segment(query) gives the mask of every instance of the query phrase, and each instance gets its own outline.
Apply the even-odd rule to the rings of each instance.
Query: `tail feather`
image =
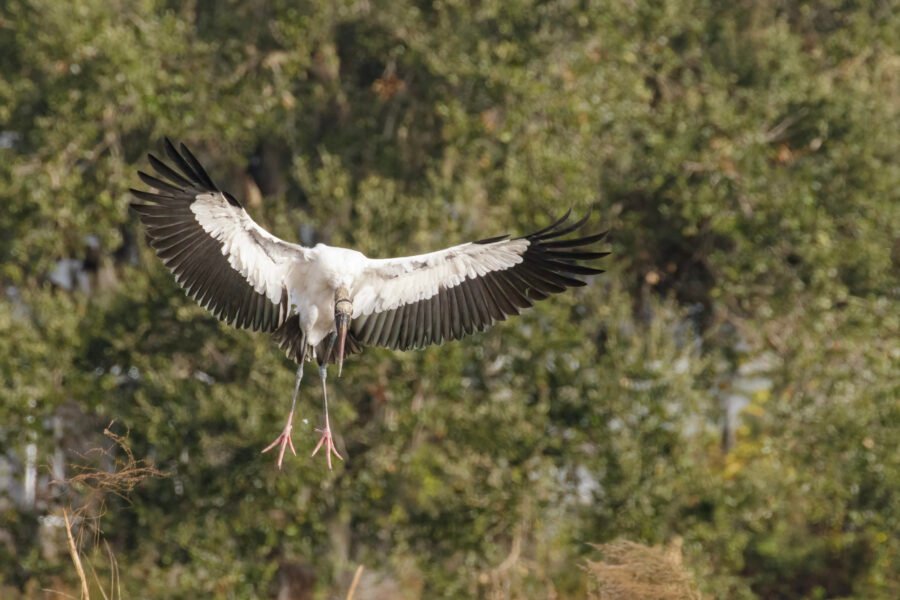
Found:
[[[306,342],[306,337],[300,325],[298,315],[291,315],[273,334],[273,338],[289,359],[299,364],[306,360],[309,347]],[[352,331],[348,331],[345,346],[344,358],[362,351],[362,346]],[[316,348],[316,355],[321,365],[327,348],[328,336]],[[337,360],[337,345],[335,345],[327,359],[328,364],[334,364]]]
[[[273,333],[273,337],[278,345],[285,353],[288,358],[300,365],[305,359],[308,347],[306,343],[306,337],[299,323],[299,319],[297,315],[292,315]]]

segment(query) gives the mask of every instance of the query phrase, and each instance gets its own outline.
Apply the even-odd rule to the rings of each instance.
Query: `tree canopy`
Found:
[[[114,575],[121,598],[272,597],[299,571],[318,598],[344,596],[357,565],[365,565],[369,597],[588,598],[604,545],[618,539],[648,545],[680,544],[685,566],[705,595],[724,598],[900,598],[900,376],[900,82],[899,13],[891,3],[674,0],[659,3],[536,1],[349,2],[6,0],[0,14],[0,596],[23,599],[51,589],[75,595],[80,588],[67,543],[64,508],[94,589]],[[165,135],[189,144],[221,187],[240,197],[255,220],[283,239],[354,247],[372,257],[421,253],[460,242],[545,226],[570,207],[610,230],[609,272],[480,335],[418,352],[367,351],[350,359],[331,387],[331,414],[346,461],[331,472],[310,457],[322,392],[306,380],[293,441],[299,450],[280,473],[260,450],[281,429],[295,373],[269,336],[230,329],[184,296],[145,242],[127,192]],[[103,473],[135,477],[105,486]]]

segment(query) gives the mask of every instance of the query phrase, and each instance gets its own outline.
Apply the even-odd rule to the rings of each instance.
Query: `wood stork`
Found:
[[[329,421],[326,380],[328,363],[336,363],[339,377],[345,357],[370,345],[405,350],[453,340],[486,328],[555,293],[586,284],[575,276],[599,274],[604,271],[581,264],[610,254],[588,248],[603,239],[606,232],[567,238],[587,221],[568,222],[571,210],[548,227],[516,239],[505,235],[471,242],[426,254],[400,258],[370,259],[358,251],[319,244],[311,248],[280,240],[257,225],[234,196],[219,189],[184,143],[178,149],[166,138],[164,147],[171,166],[150,153],[148,159],[158,176],[137,172],[143,182],[157,191],[130,190],[139,201],[131,204],[146,228],[148,241],[186,293],[224,322],[237,327],[270,332],[289,358],[298,364],[290,411],[283,431],[263,452],[279,447],[277,465],[280,470],[287,447],[296,455],[290,434],[305,360],[317,360],[323,389],[324,423],[313,457],[323,446],[330,470],[332,454],[343,461],[335,446]]]

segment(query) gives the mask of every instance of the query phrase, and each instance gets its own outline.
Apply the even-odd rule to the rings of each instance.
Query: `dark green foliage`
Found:
[[[480,2],[131,2],[7,0],[0,16],[0,456],[0,570],[0,596],[13,598],[47,588],[78,594],[63,538],[47,518],[84,501],[84,489],[48,484],[54,450],[70,465],[112,466],[90,452],[111,420],[135,453],[169,474],[140,485],[127,499],[110,497],[100,524],[120,567],[123,598],[273,597],[281,560],[303,561],[316,572],[319,597],[343,596],[356,564],[391,578],[412,597],[579,597],[589,594],[584,564],[593,544],[623,538],[650,545],[683,538],[685,559],[705,593],[718,598],[894,598],[900,596],[900,454],[900,310],[900,135],[899,12],[888,2]],[[411,354],[372,349],[346,363],[343,379],[331,379],[333,425],[347,460],[330,473],[311,452],[322,396],[314,372],[303,382],[297,451],[280,474],[259,450],[280,431],[289,404],[294,372],[269,337],[226,328],[184,296],[143,240],[127,191],[165,134],[192,146],[218,186],[235,194],[259,223],[285,239],[353,246],[372,256],[417,253],[472,239],[546,226],[569,207],[611,230],[608,274],[473,338]],[[37,448],[39,497],[32,508],[19,501],[27,445]],[[61,258],[81,261],[90,291],[64,290],[52,276]],[[111,568],[104,549],[86,534],[82,548],[104,580]],[[728,403],[743,410],[723,436]]]

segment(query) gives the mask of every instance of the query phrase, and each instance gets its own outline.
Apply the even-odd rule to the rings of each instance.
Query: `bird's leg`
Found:
[[[327,361],[320,366],[319,370],[322,383],[324,404],[325,422],[324,429],[316,429],[322,434],[321,437],[312,453],[313,457],[324,444],[329,471],[332,469],[331,455],[333,454],[339,459],[343,461],[342,457],[335,448],[331,431],[328,411],[327,388],[326,382],[327,374]],[[325,361],[330,355],[330,348],[333,344],[333,340],[329,347],[329,351],[325,355]]]
[[[292,453],[296,456],[296,452],[291,439],[292,423],[296,403],[303,374],[303,362],[301,359],[297,372],[295,386],[293,394],[291,409],[285,426],[282,432],[272,443],[262,450],[262,453],[267,452],[277,446],[280,446],[277,462],[277,466],[280,471],[287,446],[291,448]]]

